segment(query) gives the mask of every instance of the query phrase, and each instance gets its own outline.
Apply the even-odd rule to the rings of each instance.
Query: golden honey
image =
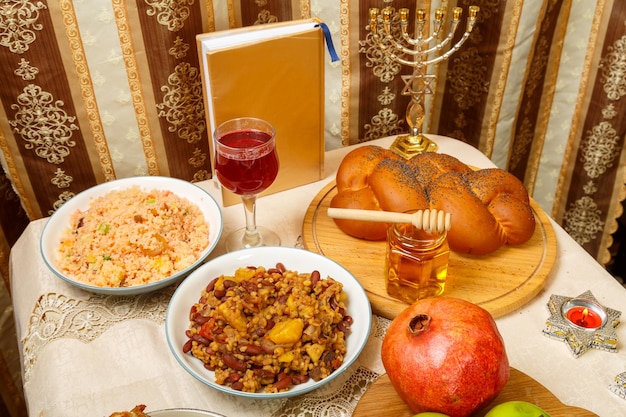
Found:
[[[429,233],[410,224],[395,224],[388,229],[386,261],[385,266],[386,288],[389,295],[407,303],[412,303],[419,299],[441,295],[444,291],[447,275],[449,256],[449,249],[446,232],[439,233],[435,232]]]

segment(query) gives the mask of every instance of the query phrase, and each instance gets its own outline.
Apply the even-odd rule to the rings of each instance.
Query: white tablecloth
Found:
[[[384,370],[380,361],[380,346],[388,321],[375,316],[371,337],[364,351],[357,361],[346,373],[318,391],[288,400],[260,401],[241,399],[217,392],[197,381],[183,370],[173,358],[167,346],[163,326],[166,306],[173,288],[146,295],[121,299],[93,295],[73,287],[52,275],[44,264],[39,252],[39,238],[46,219],[31,223],[11,252],[11,276],[18,335],[22,353],[25,392],[30,414],[37,417],[107,416],[114,411],[128,409],[139,403],[148,404],[148,410],[178,407],[192,407],[210,410],[229,416],[251,416],[296,415],[305,412],[314,416],[350,416],[361,394]],[[558,225],[553,224],[558,244],[557,260],[544,288],[536,298],[518,310],[495,320],[504,338],[511,365],[532,377],[556,395],[563,403],[588,409],[603,417],[626,416],[626,401],[609,390],[616,376],[626,371],[625,326],[617,326],[618,352],[614,353],[593,349],[575,359],[564,342],[546,337],[542,332],[549,314],[547,303],[552,294],[574,296],[590,289],[601,304],[623,312],[626,308],[626,290],[583,250]],[[332,179],[342,158],[352,148],[343,148],[326,153],[326,176],[324,180],[259,199],[257,222],[279,232],[285,246],[298,246],[306,209],[317,192]],[[494,166],[490,160],[470,146],[449,138],[435,137],[442,153],[448,153],[478,168]],[[245,223],[241,204],[224,208],[224,236]],[[211,181],[203,184],[211,193],[220,194]],[[391,140],[387,138],[373,143],[388,146]],[[212,257],[224,252],[219,245]]]

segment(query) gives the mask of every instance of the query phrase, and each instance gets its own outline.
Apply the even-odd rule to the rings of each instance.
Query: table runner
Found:
[[[163,325],[150,319],[132,318],[114,324],[92,341],[86,342],[73,338],[58,338],[37,350],[35,363],[31,367],[25,391],[31,415],[37,417],[108,416],[112,411],[130,409],[143,398],[151,411],[158,408],[192,407],[221,412],[229,417],[244,416],[312,415],[349,416],[359,397],[383,369],[380,365],[380,345],[386,324],[376,317],[367,346],[354,365],[324,388],[291,400],[263,401],[239,400],[228,394],[218,393],[192,378],[173,358],[165,341]],[[547,303],[551,294],[574,296],[590,290],[603,305],[625,312],[626,290],[553,221],[558,247],[557,260],[543,290],[531,301],[517,310],[496,320],[506,344],[511,366],[530,376],[567,404],[584,408],[602,416],[624,416],[624,400],[609,390],[617,375],[626,371],[626,330],[620,325],[616,330],[619,341],[617,354],[592,349],[579,358],[573,358],[565,343],[545,337],[541,332],[549,315]],[[70,285],[52,275],[39,255],[39,238],[46,220],[32,222],[12,250],[11,273],[17,331],[21,341],[30,343],[31,320],[37,305],[55,298],[84,302],[95,296]],[[348,150],[342,149],[326,153],[326,163],[329,176],[323,181],[260,199],[259,223],[280,231],[284,246],[297,245],[303,218],[313,196],[333,178],[332,173]],[[437,137],[441,152],[453,155],[474,166],[486,167],[491,163],[486,157],[467,145],[447,138]],[[244,224],[240,206],[224,208],[224,235]],[[54,329],[55,320],[50,320],[49,329]],[[377,142],[388,146],[389,141]]]
[[[124,297],[92,294],[72,287],[53,275],[44,284],[46,291],[38,297],[32,296],[27,329],[22,330],[24,384],[31,412],[43,416],[81,415],[106,416],[113,412],[129,409],[138,404],[147,404],[147,411],[168,408],[175,404],[185,407],[211,410],[229,416],[260,416],[308,415],[313,417],[350,415],[362,395],[384,370],[380,361],[380,348],[389,320],[374,315],[369,341],[362,354],[349,369],[320,389],[305,395],[287,399],[269,400],[244,399],[222,393],[204,385],[186,372],[172,356],[167,345],[164,326],[168,303],[175,290],[175,285],[151,293]],[[73,394],[66,392],[72,386],[81,386],[80,397],[91,396],[95,399],[88,410],[84,401],[72,402]],[[89,366],[79,373],[63,365],[71,362],[75,356],[86,357]],[[37,221],[30,225],[28,232],[33,240],[39,235],[46,221]],[[156,360],[148,366],[141,361],[145,354]],[[48,381],[67,381],[67,384],[50,385]],[[95,381],[91,376],[96,372],[104,378]],[[39,272],[46,275],[51,274],[48,270]],[[128,398],[134,398],[134,403],[128,403]],[[136,350],[135,346],[143,346],[141,351]],[[35,263],[24,267],[32,268]],[[103,371],[103,361],[107,361]]]

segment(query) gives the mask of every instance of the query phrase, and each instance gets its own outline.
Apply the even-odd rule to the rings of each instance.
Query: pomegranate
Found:
[[[480,306],[460,299],[449,297],[436,297],[419,300],[408,307],[393,320],[382,343],[382,362],[392,384],[399,395],[413,413],[430,412],[444,413],[452,417],[465,417],[489,404],[502,390],[509,379],[510,368],[502,338],[491,315]]]

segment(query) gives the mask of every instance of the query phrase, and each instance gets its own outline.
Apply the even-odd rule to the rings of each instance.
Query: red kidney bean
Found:
[[[192,340],[190,339],[184,344],[182,349],[183,353],[187,353],[191,351],[192,347]]]
[[[196,324],[201,325],[205,323],[210,320],[210,317],[204,316],[200,314],[196,314],[198,315],[194,316],[193,320]]]
[[[258,288],[256,283],[248,281],[245,281],[241,283],[241,286],[248,292],[256,291]]]
[[[211,342],[210,340],[198,334],[194,334],[192,337],[192,341],[193,340],[200,344],[204,346],[209,346]]]
[[[252,356],[261,354],[263,352],[260,346],[255,345],[251,344],[245,344],[240,346],[239,345],[239,350],[246,355],[248,355]]]
[[[296,385],[307,382],[309,378],[309,375],[295,374],[291,376],[291,380],[294,385]]]
[[[273,384],[278,391],[283,390],[289,388],[292,384],[292,379],[288,376],[284,377],[286,378],[279,379]]]
[[[345,332],[349,330],[353,321],[352,317],[350,316],[344,316],[342,320],[342,321],[337,324],[337,329],[343,332]]]
[[[198,314],[197,310],[197,306],[194,304],[190,309],[189,317],[191,321],[192,320],[193,320],[195,316],[196,315]]]
[[[229,353],[226,353],[222,354],[222,360],[226,366],[237,371],[243,371],[247,370],[247,364],[242,360]]]
[[[267,273],[271,275],[272,274],[278,274],[282,275],[281,271],[279,269],[275,268],[269,268],[267,271]]]
[[[242,376],[240,374],[236,373],[230,373],[226,379],[227,381],[231,383],[236,382],[240,380]]]
[[[240,391],[243,389],[244,385],[243,386],[243,381],[239,380],[231,384],[231,388],[235,390]]]
[[[214,289],[215,285],[219,278],[220,277],[217,277],[210,281],[206,287],[206,291],[208,292],[212,292]]]
[[[254,372],[254,375],[264,379],[271,380],[275,379],[275,375],[272,371],[265,369],[260,368],[262,369],[254,369],[253,374]]]
[[[223,282],[223,284],[226,289],[230,288],[235,287],[238,285],[237,282],[233,281],[234,280],[225,279]]]
[[[207,363],[204,363],[203,365],[205,369],[209,370],[210,371],[215,371],[215,367]]]
[[[279,262],[276,265],[276,269],[278,269],[281,273],[281,274],[285,272],[286,270],[285,265]]]
[[[310,279],[312,286],[315,286],[320,279],[321,277],[319,271],[315,270],[310,274]]]
[[[193,337],[192,336],[191,330],[189,329],[188,328],[185,332],[185,335],[189,338]]]
[[[222,289],[215,289],[213,292],[215,297],[219,299],[223,298],[226,294],[226,291]]]

